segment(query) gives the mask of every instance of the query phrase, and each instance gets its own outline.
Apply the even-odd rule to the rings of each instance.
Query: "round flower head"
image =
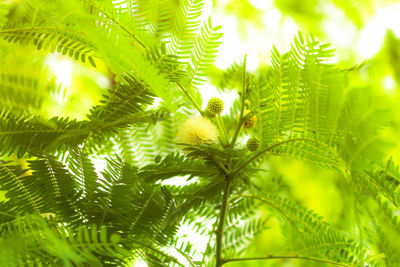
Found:
[[[177,137],[177,143],[183,143],[187,144],[196,145],[208,143],[213,143],[217,142],[218,136],[218,132],[216,127],[211,121],[206,118],[202,117],[198,117],[192,118],[186,121],[179,127]]]
[[[214,97],[209,100],[207,107],[208,110],[214,114],[219,114],[223,111],[224,105],[223,101],[221,99]]]
[[[248,139],[247,144],[247,148],[251,151],[255,151],[259,149],[260,147],[260,143],[258,139],[254,137],[252,137]]]

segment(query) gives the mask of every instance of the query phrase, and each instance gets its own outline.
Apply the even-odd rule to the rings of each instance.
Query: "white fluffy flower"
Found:
[[[194,145],[209,143],[213,143],[217,142],[218,136],[218,132],[216,126],[209,120],[203,117],[198,117],[192,118],[186,121],[179,127],[177,137],[177,142],[182,143]]]

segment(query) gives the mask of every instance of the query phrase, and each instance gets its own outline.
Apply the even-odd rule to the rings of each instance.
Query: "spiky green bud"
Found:
[[[208,103],[207,108],[209,111],[210,112],[214,114],[219,114],[223,111],[224,105],[223,101],[221,99],[214,97],[215,98],[211,98]]]
[[[251,152],[255,151],[259,149],[261,145],[258,139],[254,137],[252,137],[248,139],[247,143],[247,147]]]

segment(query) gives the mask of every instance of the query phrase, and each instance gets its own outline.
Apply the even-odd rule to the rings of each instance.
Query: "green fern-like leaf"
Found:
[[[162,180],[176,176],[180,176],[187,175],[201,177],[203,176],[208,177],[213,176],[219,174],[219,170],[210,166],[207,167],[202,161],[198,161],[194,159],[188,159],[181,155],[175,154],[170,154],[159,163],[157,164],[152,164],[148,165],[141,169],[139,176],[148,181]]]
[[[205,81],[202,77],[205,76],[206,72],[215,59],[218,48],[221,42],[219,40],[222,36],[222,34],[218,32],[221,28],[221,26],[213,27],[211,23],[211,19],[209,18],[208,22],[204,23],[200,35],[196,41],[194,52],[191,60],[191,64],[189,72],[191,80],[190,84],[195,87],[201,84]]]
[[[95,57],[95,51],[94,44],[84,36],[84,34],[73,29],[43,28],[37,27],[39,28],[18,28],[4,29],[0,31],[0,36],[10,42],[18,42],[24,44],[32,44],[39,50],[45,50],[53,53],[57,51],[58,53],[69,56],[84,63],[88,60],[91,65],[95,67],[96,65],[93,57]]]
[[[364,95],[358,90],[349,91],[346,87],[346,72],[340,70],[328,63],[333,54],[328,44],[323,44],[311,37],[304,38],[300,33],[295,39],[289,52],[281,55],[274,46],[272,53],[272,69],[263,73],[258,85],[254,88],[257,95],[255,99],[260,109],[258,125],[262,139],[263,148],[273,147],[283,141],[299,138],[310,139],[306,142],[289,142],[285,144],[282,154],[336,168],[340,170],[346,165],[351,165],[367,150],[357,151],[353,155],[349,155],[347,149],[350,145],[356,147],[367,147],[372,150],[371,144],[378,134],[376,128],[372,128],[361,137],[363,131],[355,126],[364,127],[362,123],[357,123],[360,113],[367,112],[369,106],[353,104]],[[377,109],[372,112],[373,122],[380,112]],[[377,152],[377,147],[371,151]],[[308,148],[302,149],[303,144]],[[368,152],[368,156],[374,154]],[[315,140],[314,144],[311,140]]]
[[[294,249],[300,254],[322,257],[338,262],[357,265],[363,264],[365,258],[367,254],[367,250],[357,242],[336,231],[327,223],[322,220],[322,218],[312,211],[291,201],[285,199],[271,194],[269,194],[262,198],[256,198],[277,210],[288,222],[292,226],[293,232],[290,238]]]

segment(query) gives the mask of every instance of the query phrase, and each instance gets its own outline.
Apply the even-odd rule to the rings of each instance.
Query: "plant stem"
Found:
[[[259,152],[252,157],[239,167],[232,171],[231,174],[232,175],[236,174],[237,173],[258,157],[267,152],[283,144],[291,142],[300,141],[305,141],[310,140],[308,139],[301,138],[297,138],[295,139],[291,139],[280,142],[270,146],[263,150]],[[312,140],[310,139],[311,142]]]
[[[211,157],[214,159],[214,160],[218,165],[223,172],[225,172],[225,174],[229,173],[229,172],[219,160],[214,156]]]
[[[223,122],[220,115],[217,115],[216,118],[217,123],[224,137],[224,139],[227,145],[229,145],[229,139]]]
[[[99,8],[103,14],[111,20],[123,30],[131,36],[143,49],[146,49],[146,47],[144,43],[139,40],[133,32],[132,32],[124,25],[118,20],[113,17],[113,16],[96,4],[92,3],[92,5],[96,5],[96,8]]]
[[[205,262],[206,258],[208,255],[208,253],[211,247],[211,242],[213,235],[213,233],[215,233],[217,226],[218,220],[216,217],[216,219],[211,230],[211,232],[209,232],[210,236],[208,241],[207,246],[204,253],[203,254],[202,260],[200,266],[203,266],[204,262]]]
[[[241,113],[240,115],[238,125],[238,127],[237,127],[233,137],[230,143],[230,147],[231,146],[233,147],[235,144],[240,131],[242,127],[243,121]]]
[[[218,221],[218,227],[216,231],[216,267],[220,267],[224,264],[224,260],[222,258],[222,249],[223,245],[222,243],[224,227],[227,213],[229,205],[229,198],[231,187],[231,181],[235,175],[232,174],[227,174],[225,177],[225,185],[223,193],[223,197],[221,209]],[[238,125],[234,135],[231,142],[229,141],[227,133],[222,120],[220,116],[217,117],[217,121],[220,120],[223,128],[225,138],[228,146],[234,146],[236,142],[239,133],[242,127],[243,122],[245,101],[246,83],[246,60],[247,56],[246,54],[244,59],[243,74],[242,99],[241,108],[239,118]],[[229,170],[231,170],[232,166],[230,160],[229,166]]]
[[[176,81],[176,83],[179,87],[185,94],[193,104],[197,110],[198,110],[201,115],[203,115],[203,113],[202,109],[198,106],[194,100],[189,94],[187,91],[180,82]]]
[[[239,116],[238,125],[236,129],[235,133],[230,144],[232,147],[235,145],[238,135],[239,134],[242,127],[244,114],[245,102],[246,84],[246,64],[247,56],[246,54],[244,58],[243,69],[242,93],[241,100],[241,107]]]
[[[216,267],[220,267],[222,266],[224,262],[222,258],[222,242],[224,227],[226,217],[228,209],[229,203],[229,198],[231,183],[232,176],[226,176],[224,191],[223,192],[223,197],[221,209],[219,217],[218,226],[216,233]]]
[[[223,260],[222,264],[230,262],[244,261],[259,260],[278,259],[296,259],[313,261],[318,262],[326,263],[339,266],[343,266],[350,267],[350,265],[345,264],[332,261],[328,260],[310,257],[296,256],[276,256],[268,255],[270,256],[260,257],[241,258],[227,259]]]

